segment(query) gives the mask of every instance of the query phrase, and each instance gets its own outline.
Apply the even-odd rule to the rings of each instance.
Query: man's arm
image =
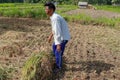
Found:
[[[52,31],[50,35],[48,38],[48,39],[49,44],[51,40],[53,36],[53,35]]]
[[[48,38],[48,39],[49,44],[51,40],[53,36],[53,35],[52,31],[50,35]],[[57,50],[60,51],[61,51],[61,45],[59,44],[57,44]]]
[[[53,23],[54,25],[54,31],[55,43],[57,51],[61,51],[61,41],[62,43],[61,37],[62,37],[61,24],[59,17],[58,19],[55,19]]]

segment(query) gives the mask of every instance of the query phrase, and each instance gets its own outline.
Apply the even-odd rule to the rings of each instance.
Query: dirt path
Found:
[[[74,15],[82,13],[83,14],[85,14],[91,16],[93,18],[103,17],[112,18],[120,18],[120,14],[118,13],[108,11],[100,10],[86,9],[78,9],[74,10],[66,12],[66,14]]]
[[[69,26],[71,35],[71,39],[67,45],[64,56],[65,58],[64,63],[66,67],[64,69],[59,75],[59,79],[62,80],[120,80],[120,75],[119,77],[120,71],[120,37],[117,37],[120,35],[120,31],[106,27],[87,25],[81,25],[77,23],[69,23]],[[21,73],[21,69],[24,63],[32,53],[42,51],[44,50],[49,52],[50,49],[51,51],[51,45],[47,43],[46,42],[51,29],[49,21],[39,20],[27,19],[3,18],[0,18],[0,51],[4,53],[0,53],[0,65],[8,67],[12,67],[14,69],[12,73],[11,73],[13,77],[12,80],[20,80]],[[17,49],[17,51],[14,50]]]

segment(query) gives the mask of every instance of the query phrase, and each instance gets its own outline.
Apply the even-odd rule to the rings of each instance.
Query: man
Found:
[[[54,55],[55,55],[56,61],[56,63],[57,69],[61,69],[62,67],[62,57],[65,47],[65,46],[70,38],[70,36],[67,23],[66,22],[61,16],[55,13],[55,10],[56,8],[54,4],[50,2],[47,3],[43,6],[45,6],[45,10],[46,14],[50,17],[52,27],[52,31],[48,39],[49,44],[53,36],[54,38],[54,42],[52,46]]]

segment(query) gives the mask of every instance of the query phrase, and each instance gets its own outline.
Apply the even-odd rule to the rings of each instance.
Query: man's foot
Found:
[[[56,74],[60,72],[60,69],[56,68],[52,71]]]

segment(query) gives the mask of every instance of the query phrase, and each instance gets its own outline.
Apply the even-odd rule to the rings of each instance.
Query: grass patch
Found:
[[[1,5],[0,3],[0,7],[14,7],[16,5],[12,3],[7,4],[9,3],[2,3]]]
[[[82,24],[89,24],[89,22],[90,22],[92,18],[91,17],[84,14],[73,15],[69,16],[65,14],[62,14],[64,18],[68,21],[76,22],[80,22]]]
[[[0,8],[0,16],[13,17],[28,17],[33,18],[46,19],[46,16],[43,5],[39,4],[23,4],[23,5],[19,3],[15,4],[1,4],[0,6],[3,6],[1,7]]]
[[[111,28],[115,28],[120,29],[120,27],[118,27],[120,24],[120,18],[104,18],[106,17],[93,18],[87,15],[83,14],[71,15],[71,16],[64,14],[61,15],[68,21],[75,22],[79,22],[84,25],[92,24],[93,25],[97,25],[106,26],[110,26]]]
[[[94,5],[98,8],[97,9],[109,11],[113,12],[117,12],[120,13],[120,6],[116,6],[104,5],[100,5],[102,6]]]
[[[32,18],[43,19],[47,19],[47,16],[44,10],[44,6],[41,4],[33,4],[23,3],[25,4],[19,3],[14,3],[16,4],[9,3],[11,4],[0,4],[1,8],[0,9],[0,16],[13,17],[22,17],[26,18],[27,17]],[[120,18],[111,18],[113,19],[103,17],[97,18],[95,18],[95,19],[89,16],[84,14],[70,15],[66,15],[65,12],[72,10],[78,9],[78,6],[72,5],[58,5],[57,8],[56,12],[63,16],[66,20],[70,21],[74,21],[79,22],[82,24],[88,24],[99,25],[108,26],[112,27],[119,28],[120,24]],[[111,6],[103,5],[101,6],[96,6],[97,8],[98,9],[111,11],[120,13],[118,12],[120,12],[120,6]]]
[[[56,7],[60,8],[64,8],[69,9],[69,8],[73,9],[77,9],[79,7],[75,5],[59,5]]]
[[[0,9],[0,14],[1,16],[12,17],[25,17],[34,18],[45,19],[47,17],[43,8],[32,8],[34,9],[27,8],[23,9],[15,8],[11,8],[9,9]]]
[[[81,14],[72,15],[68,15],[64,13],[71,10],[79,9],[77,7],[77,6],[72,5],[74,6],[66,5],[60,5],[57,7],[61,8],[56,12],[62,15],[67,21],[78,22],[82,24],[86,24],[84,25],[88,24],[87,25],[91,24],[94,25],[109,26],[112,28],[120,29],[119,25],[120,27],[120,18],[106,18],[106,17],[92,18],[91,16],[84,14],[79,13]],[[102,9],[114,11],[119,12],[120,11],[120,7],[118,6],[97,6],[98,9]]]
[[[37,7],[44,6],[42,4],[36,3],[2,3],[1,5],[0,3],[0,7],[8,8],[11,7],[29,7],[30,6]]]
[[[73,5],[59,5],[57,6],[58,10],[57,8],[57,13],[61,13],[60,14],[68,11],[77,9],[77,6]]]
[[[112,27],[119,26],[120,24],[119,20],[120,22],[120,18],[114,18],[116,19],[113,18],[109,19],[111,18],[100,17],[96,19],[94,19],[94,23],[95,22],[100,25],[100,24],[104,26],[108,26]]]

